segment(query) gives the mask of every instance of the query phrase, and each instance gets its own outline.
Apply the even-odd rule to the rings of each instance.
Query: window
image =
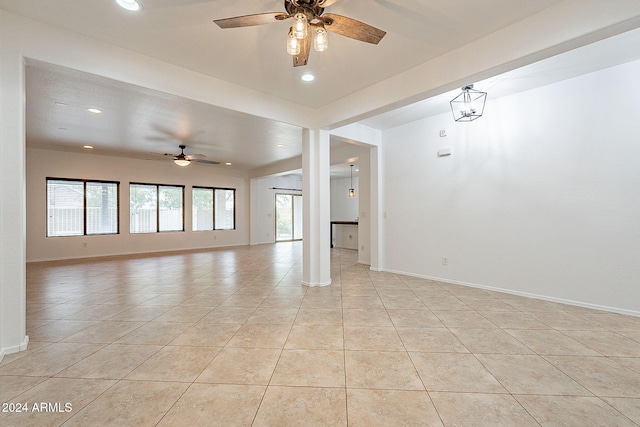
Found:
[[[215,220],[214,224],[216,230],[228,230],[235,229],[235,190],[231,189],[215,189]]]
[[[130,233],[149,233],[169,231],[184,231],[184,186],[174,186],[151,184],[142,184],[132,183],[130,186]]]
[[[197,187],[193,187],[192,192],[192,231],[218,230],[231,230],[235,229],[235,189]]]
[[[196,231],[213,230],[214,228],[213,189],[209,188],[194,188],[192,190],[192,230]]]
[[[301,240],[303,231],[302,222],[303,207],[302,202],[302,196],[293,194],[276,194],[275,204],[276,230],[276,242],[283,241]]]
[[[59,179],[47,178],[47,237],[109,234],[118,234],[118,204],[119,182]]]

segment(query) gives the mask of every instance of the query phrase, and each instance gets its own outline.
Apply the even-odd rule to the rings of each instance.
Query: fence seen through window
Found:
[[[148,233],[170,231],[184,231],[184,187],[152,184],[130,184],[130,233]]]
[[[118,204],[119,182],[75,180],[47,178],[47,237],[105,234],[118,234]]]
[[[222,188],[193,187],[192,192],[192,231],[219,230],[231,230],[235,229],[235,190]]]

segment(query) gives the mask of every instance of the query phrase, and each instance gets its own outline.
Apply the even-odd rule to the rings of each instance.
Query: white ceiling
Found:
[[[214,19],[266,12],[280,12],[284,10],[284,0],[139,0],[144,7],[140,12],[132,13],[121,8],[112,0],[0,0],[0,8],[39,21],[153,57],[201,73],[314,108],[323,106],[400,73],[536,13],[563,0],[498,0],[484,1],[448,0],[342,0],[327,8],[328,12],[340,14],[369,24],[388,32],[379,45],[372,45],[334,34],[329,34],[329,49],[324,53],[311,52],[308,66],[293,68],[291,57],[286,53],[285,44],[290,21],[276,22],[268,25],[222,30],[213,23]],[[312,84],[302,82],[299,77],[305,71],[312,71],[317,77]]]
[[[634,48],[640,45],[640,29],[636,29],[534,63],[475,83],[474,88],[488,93],[488,99],[494,99],[550,84],[613,66],[640,59],[640,49]],[[460,93],[460,88],[376,116],[369,119],[363,120],[359,123],[381,130],[388,129],[428,117],[450,111],[450,100]]]
[[[0,0],[0,8],[77,33],[82,34],[217,78],[314,108],[324,106],[524,18],[561,0],[496,0],[477,2],[458,0],[341,0],[327,10],[363,21],[387,31],[387,36],[376,46],[331,34],[329,50],[323,53],[311,52],[309,66],[293,68],[284,47],[287,24],[278,23],[257,27],[221,30],[211,20],[238,15],[283,10],[283,0],[142,0],[143,12],[131,13],[120,9],[113,0]],[[180,142],[187,145],[187,154],[204,153],[206,159],[232,163],[234,169],[249,170],[301,155],[301,127],[270,120],[36,61],[29,60],[26,67],[27,107],[27,145],[35,147],[77,151],[85,144],[95,145],[94,153],[154,159],[165,153],[177,153]],[[638,58],[640,50],[628,48],[640,44],[639,30],[635,30],[475,84],[477,88],[488,91],[490,97],[503,96]],[[447,111],[453,94],[447,93],[362,121],[368,126],[385,129]],[[317,79],[311,83],[300,82],[299,75],[304,71],[312,71]],[[93,115],[85,110],[93,106],[102,108],[103,114]]]
[[[162,159],[164,153],[180,153],[178,145],[187,145],[186,154],[203,154],[207,160],[231,162],[234,169],[248,170],[300,155],[302,128],[222,108],[77,71],[36,61],[29,60],[26,69],[26,87],[27,143],[29,147],[74,151],[82,150],[84,144],[94,146],[92,153],[147,159]],[[86,110],[92,107],[98,108],[103,112],[97,115]]]

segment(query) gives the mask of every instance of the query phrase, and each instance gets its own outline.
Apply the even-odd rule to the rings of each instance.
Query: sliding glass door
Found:
[[[276,229],[276,241],[289,241],[302,239],[302,196],[290,194],[276,194],[275,207]]]

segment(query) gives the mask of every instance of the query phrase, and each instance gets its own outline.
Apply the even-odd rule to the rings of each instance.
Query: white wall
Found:
[[[332,137],[350,144],[332,151],[332,164],[335,164],[340,157],[340,151],[343,155],[342,158],[346,160],[350,157],[357,157],[359,170],[358,181],[358,263],[369,265],[372,270],[380,272],[383,248],[381,214],[381,197],[383,190],[379,148],[382,142],[382,131],[360,124],[353,124],[332,130]]]
[[[355,190],[355,198],[348,198],[348,191],[351,186],[351,178],[339,178],[331,179],[331,221],[355,221],[359,214],[359,204],[360,194],[358,176],[354,176],[353,181],[353,187]],[[347,225],[335,224],[333,228],[334,247],[358,250],[358,225]]]
[[[355,221],[359,214],[359,209],[358,205],[360,196],[358,176],[354,176],[353,181],[353,188],[356,190],[354,198],[348,198],[348,191],[351,185],[351,181],[350,178],[341,178],[331,179],[331,221]]]
[[[275,194],[301,194],[301,191],[276,190],[271,188],[275,188],[302,189],[301,176],[288,175],[290,176],[277,176],[251,179],[251,244],[275,243]]]
[[[249,198],[248,179],[245,172],[232,172],[219,167],[196,163],[184,168],[177,166],[170,161],[139,160],[88,154],[68,153],[37,149],[27,149],[27,262],[35,261],[177,250],[242,245],[249,243]],[[120,234],[114,235],[56,237],[46,237],[46,177],[120,181]],[[129,234],[129,182],[176,185],[185,185],[185,232]],[[236,188],[236,230],[191,231],[191,189],[193,185],[199,186]]]
[[[640,62],[634,62],[500,99],[488,101],[484,117],[471,123],[453,123],[450,112],[383,132],[385,239],[387,248],[384,265],[387,270],[500,289],[640,315],[640,154],[638,108],[640,104]],[[453,156],[441,158],[436,157],[437,148],[452,147]],[[447,129],[449,137],[439,138],[439,129]],[[443,266],[442,257],[448,257],[448,266]]]

